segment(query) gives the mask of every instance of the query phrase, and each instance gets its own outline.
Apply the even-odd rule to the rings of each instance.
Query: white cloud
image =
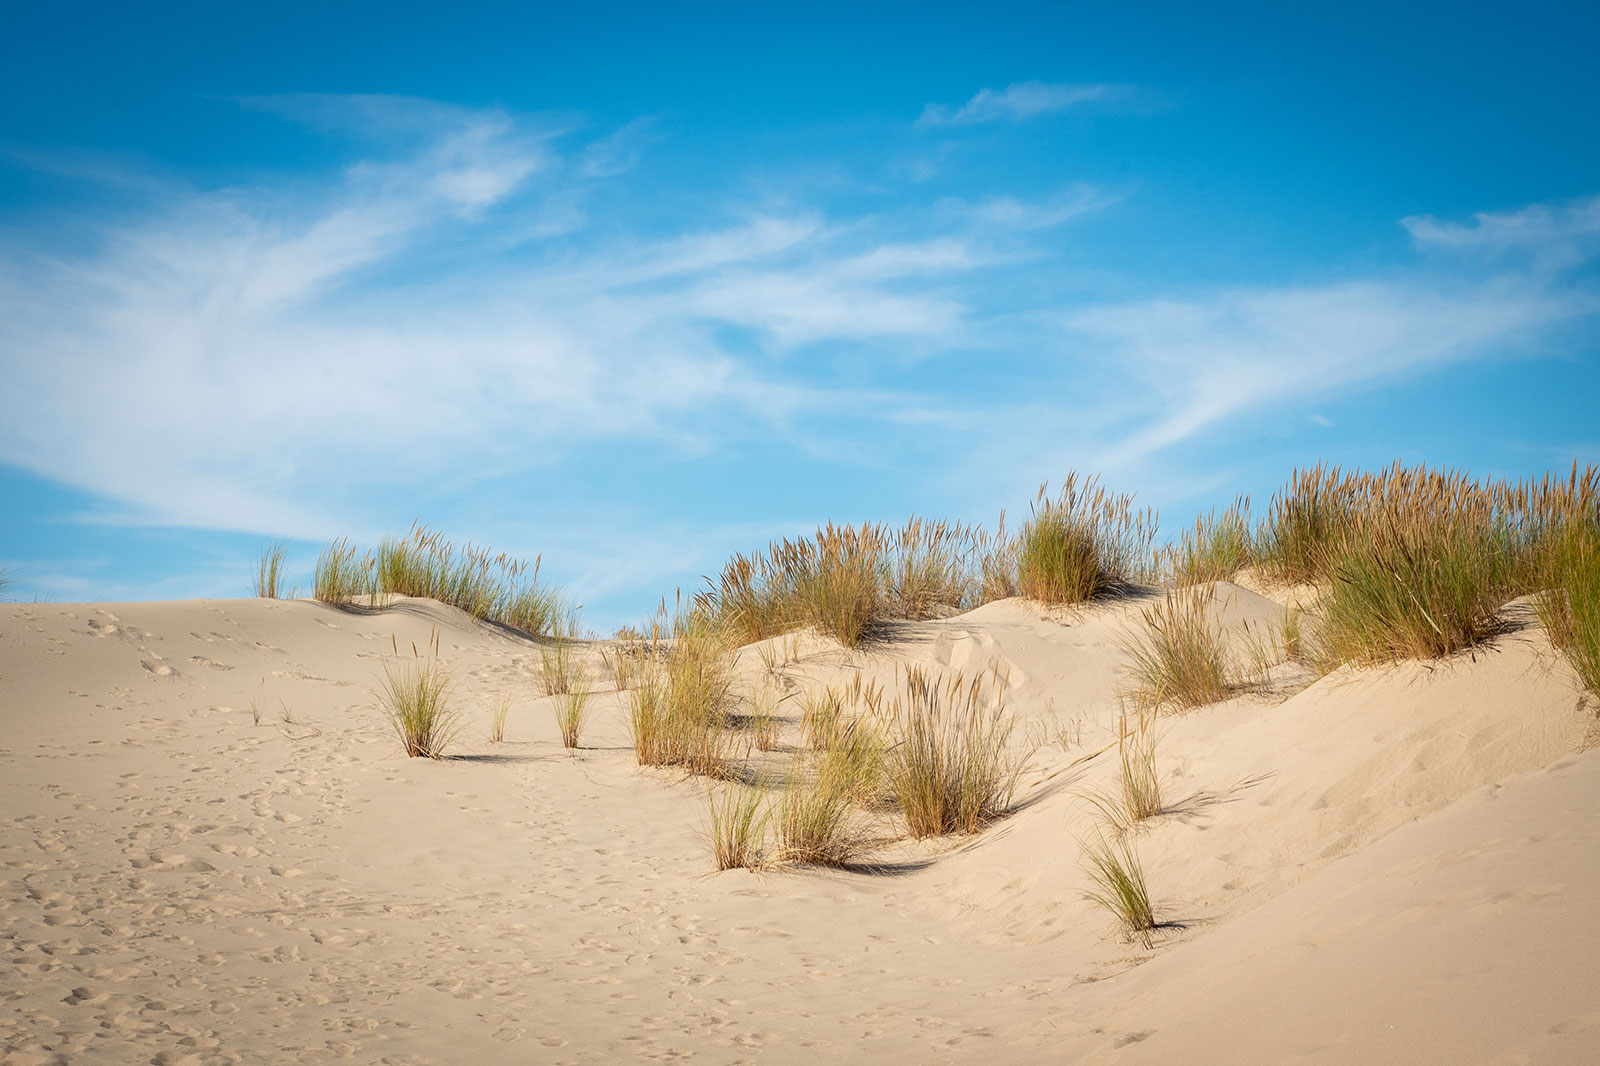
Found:
[[[1079,104],[1106,99],[1116,94],[1118,87],[1102,84],[1075,84],[1029,81],[1013,84],[1001,90],[984,88],[958,108],[928,103],[918,121],[919,126],[958,126],[1000,121],[1018,122],[1045,114],[1064,110]]]
[[[1516,251],[1532,254],[1537,265],[1547,269],[1565,269],[1600,253],[1600,196],[1555,204],[1535,204],[1511,211],[1475,213],[1470,224],[1442,221],[1431,215],[1413,216],[1402,221],[1420,247],[1458,253],[1469,252],[1499,254]]]

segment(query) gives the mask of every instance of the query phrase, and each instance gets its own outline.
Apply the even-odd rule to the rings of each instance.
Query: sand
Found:
[[[1107,913],[1085,900],[1078,841],[1094,823],[1083,793],[1113,782],[1115,756],[1105,752],[1124,679],[1117,642],[1139,610],[1136,600],[1054,615],[1008,600],[947,620],[898,626],[889,642],[852,654],[815,635],[773,645],[792,693],[857,675],[892,682],[897,663],[1007,672],[1019,738],[1045,739],[1022,778],[1021,810],[977,836],[882,847],[875,872],[713,872],[703,838],[705,783],[634,766],[622,695],[606,690],[595,646],[587,649],[600,692],[582,750],[568,755],[535,682],[539,645],[424,600],[357,614],[306,601],[244,600],[102,605],[0,605],[0,911],[6,935],[0,1063],[594,1063],[693,1059],[705,1063],[1591,1063],[1600,1060],[1600,752],[1591,751],[1595,713],[1523,604],[1512,632],[1458,659],[1309,677],[1282,666],[1271,690],[1162,720],[1158,764],[1171,810],[1135,832],[1164,928],[1150,949],[1124,939]],[[374,697],[383,662],[437,635],[469,722],[452,761],[404,759]],[[1224,584],[1222,616],[1234,627],[1281,619],[1282,599]],[[512,697],[506,742],[484,738],[494,703]],[[738,660],[746,683],[766,671],[753,647]]]

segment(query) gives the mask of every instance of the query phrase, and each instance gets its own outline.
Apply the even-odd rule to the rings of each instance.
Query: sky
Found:
[[[1077,469],[1158,509],[1167,534],[1245,492],[1261,507],[1298,465],[1421,463],[1513,479],[1600,461],[1600,9],[1591,4],[1109,5],[342,5],[16,5],[0,38],[0,559],[14,599],[123,601],[248,595],[252,562],[269,539],[288,538],[291,578],[306,586],[319,549],[337,536],[369,545],[420,520],[452,537],[535,558],[599,633],[646,617],[661,597],[699,589],[729,556],[832,522],[1023,519],[1038,487]]]

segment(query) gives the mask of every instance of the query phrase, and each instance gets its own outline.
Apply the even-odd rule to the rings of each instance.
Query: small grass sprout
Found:
[[[1084,869],[1092,885],[1085,898],[1102,906],[1117,918],[1127,938],[1138,942],[1147,949],[1153,945],[1152,934],[1158,926],[1150,901],[1144,873],[1132,837],[1126,834],[1097,832],[1096,837],[1082,843]]]
[[[492,710],[487,740],[491,743],[501,743],[505,741],[507,721],[512,700],[511,695],[507,694],[501,698]]]

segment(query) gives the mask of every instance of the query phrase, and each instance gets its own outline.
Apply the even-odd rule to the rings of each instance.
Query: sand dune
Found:
[[[1141,605],[1135,598],[1051,617],[1015,599],[940,621],[901,624],[888,642],[850,653],[815,635],[788,642],[779,681],[794,693],[861,675],[892,684],[898,663],[1008,672],[1018,735],[1044,739],[1022,780],[1021,810],[979,836],[881,848],[877,872],[708,872],[702,783],[634,766],[622,696],[603,690],[581,751],[569,757],[535,683],[539,645],[428,601],[402,600],[383,612],[354,614],[304,600],[0,606],[0,909],[7,933],[0,1061],[93,1063],[374,1062],[405,1063],[795,1062],[1586,1063],[1600,1060],[1599,843],[1589,808],[1600,791],[1600,753],[1583,753],[1596,717],[1528,610],[1491,646],[1447,662],[1339,672],[1312,683],[1282,672],[1274,689],[1162,721],[1158,765],[1173,810],[1137,833],[1165,930],[1150,951],[1123,941],[1107,913],[1084,901],[1078,839],[1092,823],[1082,794],[1114,779],[1107,750],[1121,685],[1119,640]],[[373,696],[383,661],[437,636],[470,720],[455,760],[405,759]],[[1282,603],[1240,586],[1221,587],[1222,613],[1232,626],[1280,619]],[[492,705],[512,697],[507,742],[484,740]],[[738,661],[747,679],[766,669],[752,647]]]

